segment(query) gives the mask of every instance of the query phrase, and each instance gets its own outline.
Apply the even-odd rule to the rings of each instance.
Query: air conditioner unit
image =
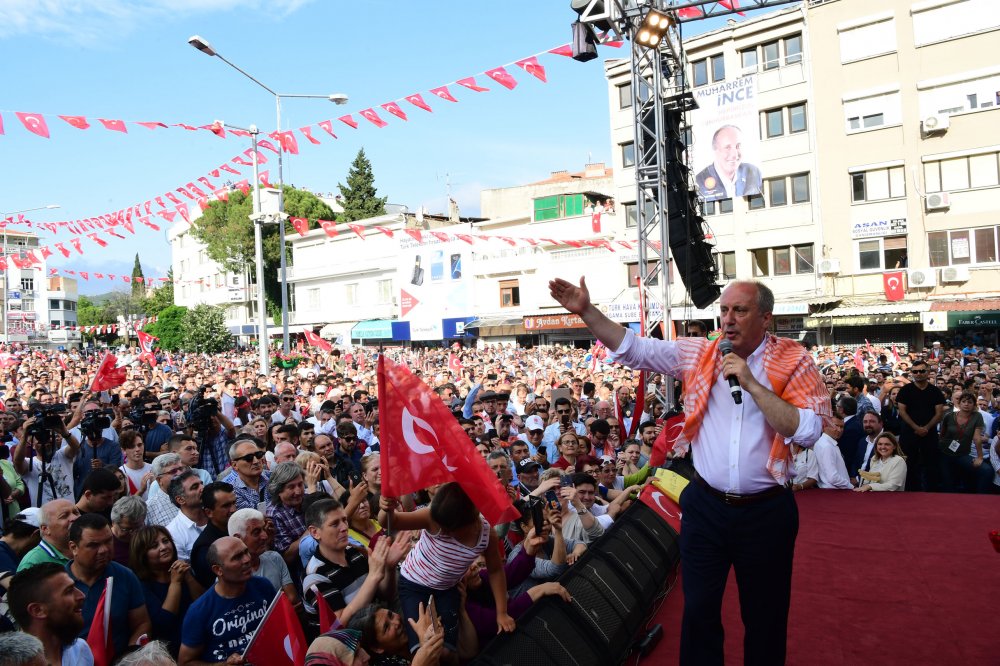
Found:
[[[946,131],[950,125],[950,116],[946,114],[933,114],[923,119],[922,124],[923,131],[927,134]]]
[[[840,270],[840,263],[839,259],[824,259],[819,262],[819,272],[822,274],[839,274]]]
[[[950,267],[946,267],[941,270],[941,282],[945,283],[958,282],[967,282],[970,278],[969,268],[965,266],[952,266]]]
[[[936,271],[929,269],[909,269],[907,272],[909,287],[915,289],[924,289],[936,287]]]
[[[925,205],[927,212],[931,211],[942,210],[950,208],[950,192],[938,192],[936,193],[928,194],[925,199]]]

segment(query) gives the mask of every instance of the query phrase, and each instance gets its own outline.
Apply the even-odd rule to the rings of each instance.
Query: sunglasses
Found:
[[[353,442],[358,440],[358,438],[354,436],[345,436],[339,438],[340,440],[348,442]]]
[[[256,452],[252,453],[241,456],[234,459],[234,462],[241,462],[251,463],[255,460],[262,460],[265,456],[265,452],[261,451]]]

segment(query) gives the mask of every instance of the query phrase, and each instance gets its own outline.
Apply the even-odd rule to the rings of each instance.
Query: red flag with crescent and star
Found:
[[[89,389],[91,393],[109,390],[125,383],[127,376],[127,371],[126,367],[116,368],[118,358],[114,355],[108,352],[104,357],[92,382]]]
[[[903,271],[883,273],[883,282],[886,299],[889,301],[899,301],[904,299],[905,295],[903,285]]]
[[[282,590],[278,590],[265,614],[258,624],[243,655],[246,662],[256,664],[267,664],[271,666],[300,666],[304,663],[308,647],[302,627],[290,602]]]
[[[382,492],[386,497],[397,497],[434,484],[457,481],[492,526],[512,520],[519,515],[500,483],[449,410],[431,389],[402,365],[398,365],[380,356],[378,362],[378,381],[380,405]]]
[[[310,345],[328,352],[332,350],[332,344],[313,332],[305,329],[304,334],[306,340]]]
[[[157,364],[156,358],[153,352],[154,348],[154,342],[160,339],[136,328],[135,331],[140,347],[142,351],[139,358],[148,362],[154,368]]]
[[[651,467],[658,467],[664,464],[668,452],[672,451],[676,440],[683,430],[685,418],[684,413],[679,413],[667,419],[663,422],[663,426],[659,434],[656,438],[650,456],[649,463]]]

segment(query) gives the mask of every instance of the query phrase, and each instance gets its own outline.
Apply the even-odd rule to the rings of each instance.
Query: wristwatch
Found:
[[[587,513],[589,511],[585,508],[582,508],[577,510],[577,514],[581,516]]]

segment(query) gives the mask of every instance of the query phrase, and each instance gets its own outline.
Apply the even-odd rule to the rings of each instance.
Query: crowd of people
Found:
[[[42,655],[46,664],[89,664],[93,660],[87,641],[99,599],[111,579],[110,632],[114,655],[124,663],[239,664],[255,627],[279,593],[288,598],[311,644],[307,664],[433,664],[468,660],[500,631],[510,631],[530,605],[546,595],[570,600],[557,579],[600,539],[651,473],[649,460],[669,413],[652,393],[660,378],[608,363],[591,349],[490,347],[386,350],[387,357],[405,364],[437,393],[503,484],[520,518],[491,527],[457,483],[440,484],[406,497],[382,497],[375,348],[309,354],[294,370],[257,374],[253,352],[162,356],[155,367],[125,353],[126,382],[105,392],[88,391],[100,361],[99,355],[11,350],[0,415],[1,585],[6,591],[0,654]],[[999,492],[1000,454],[997,449],[1000,401],[1000,352],[969,345],[945,349],[939,345],[896,357],[890,349],[812,349],[812,355],[826,385],[834,414],[814,447],[794,447],[793,490]],[[702,337],[708,331],[692,322],[686,333]]]

